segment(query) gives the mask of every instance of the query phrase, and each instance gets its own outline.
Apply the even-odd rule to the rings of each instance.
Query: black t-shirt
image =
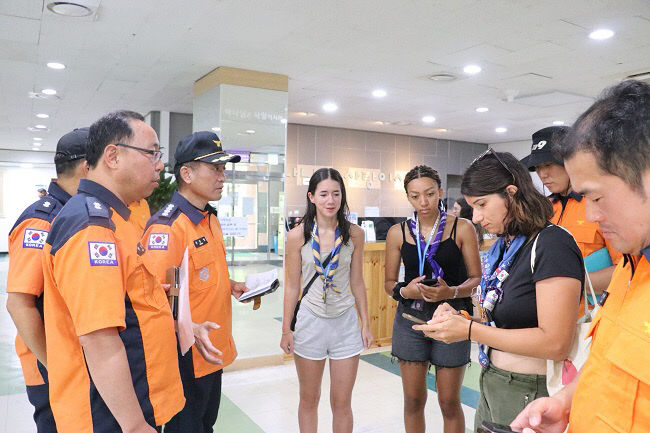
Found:
[[[495,307],[492,313],[492,317],[497,327],[501,328],[512,329],[534,328],[538,326],[535,283],[542,280],[553,277],[567,277],[574,278],[584,284],[584,266],[581,253],[573,237],[563,229],[554,225],[549,225],[540,231],[536,247],[536,257],[533,275],[530,264],[534,237],[520,249],[511,268],[509,276],[503,283],[503,294],[502,299]]]

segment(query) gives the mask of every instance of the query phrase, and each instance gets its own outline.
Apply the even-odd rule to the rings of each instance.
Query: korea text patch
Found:
[[[149,237],[148,248],[150,250],[167,250],[169,241],[169,233],[151,233]]]
[[[27,228],[24,233],[23,248],[27,248],[42,249],[47,239],[48,231]]]
[[[89,242],[89,248],[90,262],[91,266],[118,266],[117,252],[115,243],[107,242]]]

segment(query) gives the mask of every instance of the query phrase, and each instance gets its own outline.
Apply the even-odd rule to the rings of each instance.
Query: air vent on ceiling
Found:
[[[47,9],[56,15],[68,17],[86,17],[94,14],[99,6],[101,0],[76,0],[72,1],[55,1],[47,3]]]
[[[436,73],[438,74],[433,74],[426,77],[430,80],[440,82],[448,82],[453,81],[457,79],[457,76],[454,75],[449,73]]]

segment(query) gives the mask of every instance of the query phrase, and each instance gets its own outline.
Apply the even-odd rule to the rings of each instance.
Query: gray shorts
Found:
[[[349,308],[340,316],[333,318],[325,318],[314,315],[306,306],[302,305],[298,312],[294,335],[294,352],[301,357],[312,360],[322,360],[328,357],[335,360],[349,358],[360,354],[364,349],[360,326],[357,313],[354,307]]]
[[[412,315],[418,314],[400,302],[398,306],[393,327],[392,344],[392,355],[401,361],[420,362],[427,362],[437,367],[448,368],[453,368],[465,365],[470,362],[470,341],[465,341],[449,344],[426,337],[422,331],[417,331],[412,329],[414,323],[402,317],[403,311]]]

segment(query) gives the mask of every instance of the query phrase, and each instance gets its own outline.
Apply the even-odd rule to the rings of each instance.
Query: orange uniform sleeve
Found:
[[[59,291],[70,313],[78,337],[100,329],[117,327],[121,330],[125,328],[126,263],[122,263],[122,257],[114,233],[107,228],[96,226],[89,226],[71,237],[54,255],[54,278]]]
[[[184,234],[177,223],[172,226],[161,224],[153,224],[147,230],[144,235],[141,243],[147,250],[143,257],[147,267],[161,283],[166,283],[166,270],[173,266],[180,266],[186,246],[184,240]]]
[[[20,223],[9,235],[9,264],[7,284],[7,292],[24,293],[39,296],[43,293],[43,278],[42,263],[43,247],[50,229],[50,222],[36,218],[29,218]]]

